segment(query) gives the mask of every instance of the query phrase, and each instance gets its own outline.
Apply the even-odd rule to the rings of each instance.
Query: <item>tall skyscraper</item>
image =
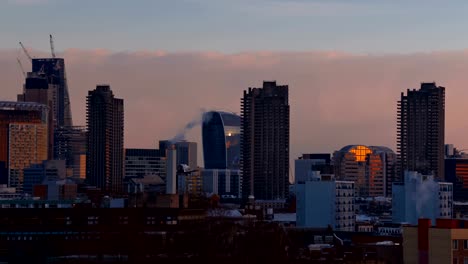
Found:
[[[265,81],[262,88],[250,88],[244,92],[241,102],[241,160],[240,165],[242,169],[243,177],[243,182],[242,193],[244,199],[252,195],[257,199],[267,200],[276,199],[284,199],[288,197],[289,193],[289,119],[288,86],[277,86],[275,81]]]
[[[18,102],[33,102],[42,104],[48,106],[49,110],[48,117],[49,118],[48,123],[49,127],[48,128],[48,145],[48,158],[53,160],[54,156],[54,132],[58,125],[57,122],[57,115],[58,99],[57,95],[58,91],[58,85],[54,85],[50,83],[47,77],[44,73],[29,72],[25,81],[22,94],[18,94]]]
[[[240,116],[231,113],[216,111],[205,112],[203,116],[202,133],[203,144],[204,166],[205,169],[239,169],[240,151]]]
[[[87,146],[87,159],[86,163],[87,173],[86,180],[90,184],[100,188],[106,193],[115,194],[121,193],[123,190],[122,181],[123,183],[124,153],[124,107],[122,99],[115,99],[109,85],[98,85],[95,90],[88,92],[87,101],[87,129],[88,133]]]
[[[48,107],[42,104],[25,102],[0,102],[0,182],[21,190],[23,182],[24,169],[32,165],[41,163],[45,160],[47,160],[48,148]]]
[[[58,101],[56,115],[55,119],[58,127],[65,126],[73,126],[72,118],[70,101],[67,81],[65,67],[65,63],[63,58],[33,58],[32,61],[32,72],[41,75],[45,75],[50,85],[57,85],[57,95]]]
[[[48,155],[49,159],[58,159],[59,154],[54,152],[56,150],[55,145],[56,130],[64,127],[68,127],[72,126],[72,119],[69,94],[65,69],[65,63],[63,58],[34,58],[32,61],[32,71],[27,75],[23,89],[23,93],[18,95],[18,101],[25,102],[34,102],[43,104],[49,106],[49,147],[49,151]]]
[[[399,175],[401,178],[405,170],[416,171],[425,174],[433,174],[437,179],[444,180],[444,153],[445,109],[445,88],[436,86],[436,83],[422,83],[420,90],[407,90],[407,95],[401,94],[401,99],[398,103],[397,147],[399,156],[399,167],[400,171]]]

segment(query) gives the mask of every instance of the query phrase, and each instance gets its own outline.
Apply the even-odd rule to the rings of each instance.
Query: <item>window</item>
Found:
[[[463,262],[463,264],[468,264],[468,257],[464,257]]]
[[[463,249],[466,250],[468,249],[468,240],[463,240]]]
[[[456,250],[458,249],[458,240],[452,240],[453,245],[452,246],[453,249]]]

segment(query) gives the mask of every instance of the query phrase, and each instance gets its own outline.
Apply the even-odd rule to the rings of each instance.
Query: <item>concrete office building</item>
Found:
[[[453,187],[452,183],[444,182],[435,182],[433,175],[423,175],[417,172],[410,171],[406,171],[404,183],[393,183],[392,211],[392,221],[396,223],[404,223],[417,224],[419,218],[426,218],[431,219],[434,225],[437,218],[453,218]]]
[[[160,155],[160,150],[156,149],[132,149],[128,148],[130,149],[125,149],[125,177],[143,177],[147,175],[156,175],[160,177],[165,178],[166,170],[166,161],[164,157]]]
[[[227,169],[238,170],[239,168],[240,152],[240,116],[232,113],[217,111],[210,111],[203,114],[202,133],[203,145],[204,167],[206,169]]]
[[[288,85],[278,86],[275,81],[263,81],[263,88],[250,88],[244,91],[241,101],[241,162],[240,164],[242,172],[242,194],[245,201],[250,196],[254,196],[255,199],[264,200],[286,199],[289,195],[289,131],[290,109],[288,99]]]
[[[48,156],[48,107],[42,104],[27,102],[6,102],[0,102],[0,184],[8,184],[9,187],[14,187],[21,191],[24,178],[23,170],[28,167],[34,164],[39,164],[46,160]]]
[[[445,114],[445,88],[436,86],[436,83],[422,83],[420,90],[407,90],[407,94],[401,93],[401,99],[398,103],[397,145],[398,149],[399,161],[400,177],[403,177],[405,170],[416,171],[426,175],[433,174],[438,180],[444,180],[444,148]]]
[[[341,181],[335,180],[333,175],[321,175],[318,171],[307,174],[309,176],[301,176],[301,181],[296,182],[296,197],[297,201],[296,210],[296,225],[299,227],[324,228],[331,227],[337,231],[355,231],[354,190],[354,183],[349,181]]]
[[[123,192],[124,148],[124,109],[123,100],[114,98],[114,94],[108,85],[98,85],[95,90],[89,91],[87,98],[87,131],[88,131],[86,163],[87,172],[86,179],[88,183],[101,189],[104,193],[113,194],[118,194]]]
[[[34,186],[42,184],[45,181],[56,181],[61,180],[66,178],[66,165],[64,160],[48,160],[40,164],[35,164],[28,168],[24,169],[24,177],[23,192],[32,195]]]
[[[55,150],[55,159],[60,160],[64,160],[66,163],[67,172],[67,176],[79,179],[85,179],[86,175],[86,148],[87,144],[86,127],[72,126],[70,127],[61,127],[56,129],[55,134],[55,142],[54,146]]]
[[[51,84],[45,73],[29,72],[26,78],[25,83],[23,87],[23,93],[18,95],[18,102],[33,102],[45,105],[49,108],[48,117],[48,158],[53,160],[54,156],[54,132],[58,125],[57,121],[58,101],[58,85]]]
[[[333,167],[331,163],[331,154],[303,154],[302,156],[295,160],[295,182],[301,182],[305,181],[305,177],[309,177],[313,171],[320,171],[321,174],[333,174]]]

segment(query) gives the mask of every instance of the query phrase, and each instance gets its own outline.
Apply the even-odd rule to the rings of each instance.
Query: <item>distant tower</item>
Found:
[[[242,196],[246,200],[251,194],[257,199],[267,200],[274,199],[284,199],[288,197],[289,191],[289,118],[288,85],[277,86],[275,81],[271,82],[264,81],[263,88],[250,88],[244,92],[241,102],[241,165],[243,176]]]
[[[240,126],[241,122],[240,116],[231,113],[216,111],[205,112],[203,116],[202,132],[203,144],[204,166],[205,169],[239,169],[240,151]]]
[[[57,86],[57,106],[56,117],[55,117],[58,127],[65,126],[73,126],[70,101],[67,81],[65,67],[65,63],[63,58],[32,58],[32,72],[37,74],[46,76],[49,84]]]
[[[167,147],[166,154],[166,159],[167,157],[166,164],[166,194],[177,194],[177,165],[176,163],[177,151],[174,145]]]
[[[124,137],[124,110],[123,99],[115,99],[109,85],[98,85],[95,90],[88,92],[87,101],[87,131],[88,131],[86,164],[87,172],[86,178],[89,184],[93,185],[100,188],[105,192],[115,194],[123,191],[122,184],[123,179]]]
[[[49,151],[48,155],[49,159],[58,159],[59,154],[54,152],[58,148],[55,148],[56,135],[57,129],[64,127],[69,127],[73,125],[68,87],[66,76],[64,58],[31,58],[32,64],[32,71],[27,75],[23,89],[23,93],[18,95],[18,101],[25,102],[34,102],[43,104],[49,106],[49,147]]]
[[[437,179],[444,180],[444,147],[445,103],[445,88],[436,86],[436,83],[422,83],[420,90],[407,90],[407,95],[401,94],[401,99],[398,103],[398,128],[397,145],[399,157],[399,167],[400,171],[399,175],[401,180],[405,170],[416,171],[423,174],[433,174]]]

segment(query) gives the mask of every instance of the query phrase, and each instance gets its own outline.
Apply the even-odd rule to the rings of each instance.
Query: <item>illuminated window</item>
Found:
[[[371,154],[372,152],[372,150],[365,146],[359,145],[353,148],[348,152],[353,153],[354,153],[356,158],[356,161],[361,162],[365,161],[366,157],[367,154]]]

